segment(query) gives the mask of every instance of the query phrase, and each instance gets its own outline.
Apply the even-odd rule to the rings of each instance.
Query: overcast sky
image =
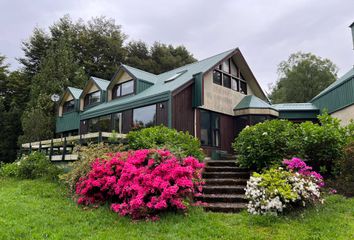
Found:
[[[129,40],[142,40],[151,44],[155,41],[176,45],[183,44],[199,60],[230,49],[235,47],[239,47],[264,90],[268,89],[269,84],[277,80],[277,66],[282,60],[286,60],[290,54],[299,51],[310,52],[333,61],[340,69],[339,76],[349,70],[354,64],[354,54],[350,29],[348,27],[354,20],[354,0],[256,0],[243,1],[233,0],[179,0],[175,1],[153,0],[130,1],[86,0],[34,1],[18,0],[0,0],[0,53],[7,56],[7,62],[11,64],[13,70],[19,66],[15,58],[22,56],[21,41],[28,39],[35,26],[46,28],[65,14],[69,14],[75,21],[79,18],[87,20],[95,16],[105,16],[115,19],[116,23],[122,25],[122,31],[129,36]]]

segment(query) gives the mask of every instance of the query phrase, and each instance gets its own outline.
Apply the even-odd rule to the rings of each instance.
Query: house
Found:
[[[168,127],[188,132],[198,138],[207,154],[217,150],[232,151],[231,144],[238,133],[246,126],[274,118],[287,119],[295,122],[310,121],[317,122],[317,115],[326,109],[330,114],[341,119],[343,124],[347,124],[350,119],[354,119],[354,68],[307,103],[297,103],[271,104],[264,93],[239,49],[235,48],[200,61],[157,75],[122,64],[109,81],[93,77],[89,79],[83,90],[68,88],[63,95],[59,105],[59,113],[56,131],[58,135],[83,134],[100,131],[107,132],[127,133],[134,129],[162,124]]]
[[[197,62],[157,75],[150,73],[122,64],[114,74],[110,81],[91,77],[80,94],[75,94],[75,106],[68,111],[60,111],[57,120],[57,133],[63,135],[74,134],[78,132],[82,134],[99,131],[110,132],[114,130],[119,133],[126,133],[133,129],[161,124],[178,130],[187,131],[200,139],[204,149],[209,152],[215,149],[231,151],[231,143],[236,136],[237,128],[240,129],[238,122],[242,122],[244,127],[249,124],[245,118],[249,119],[253,123],[278,116],[276,110],[272,109],[265,110],[264,105],[270,104],[266,96],[244,58],[240,50],[236,48]],[[59,105],[60,110],[74,98],[69,88],[64,94]],[[257,108],[252,105],[256,102],[263,104]],[[250,97],[248,102],[244,97]]]

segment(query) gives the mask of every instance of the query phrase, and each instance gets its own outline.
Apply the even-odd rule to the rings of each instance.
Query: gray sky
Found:
[[[348,26],[354,21],[354,0],[348,0],[242,0],[180,0],[176,1],[150,0],[111,1],[107,0],[62,0],[58,1],[42,0],[0,0],[0,53],[7,56],[7,62],[11,64],[13,69],[19,66],[15,58],[22,56],[21,41],[26,40],[36,26],[46,28],[65,14],[69,14],[75,21],[79,18],[87,20],[94,16],[105,16],[115,19],[116,23],[122,25],[122,31],[129,36],[129,40],[142,40],[151,44],[155,41],[176,45],[184,44],[199,60],[230,49],[235,47],[239,47],[264,90],[268,90],[269,84],[277,80],[277,66],[282,60],[286,60],[290,54],[298,51],[311,52],[322,57],[329,58],[340,68],[339,77],[349,70],[354,64],[354,54],[350,30]]]

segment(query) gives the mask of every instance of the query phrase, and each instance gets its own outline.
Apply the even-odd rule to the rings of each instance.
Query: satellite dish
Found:
[[[51,100],[54,102],[58,102],[60,100],[60,96],[58,94],[55,94],[51,95]]]

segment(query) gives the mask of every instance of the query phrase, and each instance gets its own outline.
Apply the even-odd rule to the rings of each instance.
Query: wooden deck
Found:
[[[114,136],[118,142],[122,142],[126,138],[126,134],[121,134],[106,132],[96,132],[92,133],[78,135],[59,138],[45,140],[34,142],[21,144],[21,148],[20,155],[25,152],[30,153],[33,151],[40,151],[45,153],[49,158],[53,162],[67,162],[79,160],[79,156],[73,153],[74,146],[79,145],[90,143],[110,142],[109,140]]]

